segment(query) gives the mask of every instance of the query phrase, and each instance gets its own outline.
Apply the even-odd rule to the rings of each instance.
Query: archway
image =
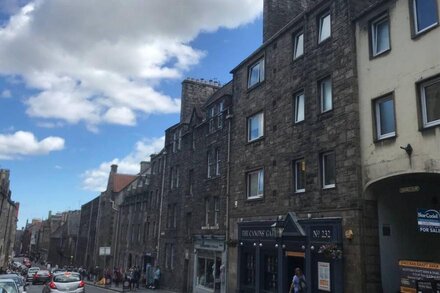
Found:
[[[438,248],[440,244],[440,174],[434,173],[411,173],[387,177],[370,184],[365,191],[367,196],[377,201],[378,223],[382,287],[384,292],[400,292],[402,284],[410,288],[414,288],[429,275],[429,263],[440,264],[440,254]],[[429,221],[423,220],[425,214],[430,212],[436,218]],[[413,266],[407,268],[407,263]]]

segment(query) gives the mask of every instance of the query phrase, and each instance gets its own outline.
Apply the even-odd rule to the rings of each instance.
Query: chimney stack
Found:
[[[150,167],[150,162],[146,161],[141,161],[140,164],[140,173],[142,173]]]
[[[111,173],[117,173],[118,165],[116,164],[112,164],[111,167]]]

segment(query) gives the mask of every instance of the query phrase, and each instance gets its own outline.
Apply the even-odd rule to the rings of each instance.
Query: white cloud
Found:
[[[96,0],[91,4],[89,0],[34,0],[19,10],[0,31],[0,76],[19,77],[29,87],[37,90],[36,94],[26,100],[27,114],[34,117],[71,123],[83,122],[91,129],[96,129],[97,125],[104,123],[135,125],[138,114],[161,113],[174,113],[179,111],[180,100],[161,93],[156,88],[159,80],[182,78],[184,72],[200,61],[206,53],[192,47],[190,42],[201,32],[212,32],[221,27],[234,28],[251,21],[261,13],[263,0],[124,0]],[[9,0],[12,4],[20,0]]]
[[[19,158],[23,156],[34,155],[45,155],[53,151],[58,151],[64,149],[65,142],[63,138],[50,136],[45,138],[40,141],[37,140],[33,133],[22,131],[18,131],[13,134],[0,134],[0,159],[14,159]]]
[[[165,137],[160,138],[150,139],[146,139],[139,141],[136,143],[132,152],[122,158],[115,158],[110,161],[101,163],[97,168],[86,170],[81,176],[83,180],[83,188],[92,191],[101,191],[105,190],[107,183],[111,164],[118,164],[118,173],[129,174],[138,174],[140,170],[140,161],[149,161],[150,155],[159,152],[164,146]]]
[[[1,98],[10,98],[12,95],[10,91],[11,90],[6,90],[8,89],[4,90],[3,90],[0,95]]]

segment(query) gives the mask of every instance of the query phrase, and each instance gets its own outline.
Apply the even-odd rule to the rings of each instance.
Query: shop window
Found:
[[[298,32],[294,37],[294,50],[293,59],[296,59],[300,57],[304,54],[304,34],[301,30],[301,32]]]
[[[304,159],[300,159],[294,162],[294,191],[297,193],[305,192],[305,183],[306,175],[305,171],[306,171],[305,165],[305,161]]]
[[[332,110],[332,81],[330,77],[327,77],[319,82],[320,101],[321,107],[321,113],[323,113]]]
[[[249,68],[248,75],[248,88],[250,88],[263,81],[264,81],[264,57],[256,62]]]
[[[264,259],[263,268],[263,289],[267,292],[277,292],[277,256],[275,255],[267,254],[263,254]]]
[[[412,10],[413,15],[415,35],[421,33],[437,25],[438,25],[438,15],[437,0],[412,0]]]
[[[422,111],[423,127],[428,127],[438,125],[440,124],[440,78],[437,78],[420,84],[421,109]]]
[[[197,285],[200,286],[211,289],[214,289],[214,278],[215,262],[213,258],[209,258],[201,256],[198,256],[197,265]]]
[[[251,251],[249,251],[243,250],[242,255],[242,263],[241,282],[242,286],[248,288],[246,289],[251,289],[255,287],[256,265],[255,254]]]
[[[392,96],[388,96],[386,97],[377,99],[374,101],[374,105],[376,136],[377,141],[378,140],[396,136],[395,117],[394,104],[394,100]]]
[[[386,15],[382,15],[371,22],[370,32],[371,40],[371,52],[373,56],[379,55],[389,50],[390,50],[390,38],[389,17],[387,13]]]
[[[320,16],[319,19],[319,28],[318,39],[318,43],[320,43],[327,39],[331,36],[331,16],[329,11]]]
[[[248,199],[252,199],[259,198],[263,197],[264,191],[264,172],[263,168],[258,170],[247,173],[247,195]]]
[[[322,186],[325,190],[327,188],[331,188],[335,187],[335,156],[334,152],[328,152],[321,155],[322,180]]]
[[[260,138],[263,137],[264,133],[264,116],[263,112],[260,112],[248,118],[248,124],[247,122],[248,130],[248,141],[250,142]]]
[[[303,93],[302,91],[294,95],[294,122],[297,123],[304,121],[305,115],[305,108],[304,91]]]

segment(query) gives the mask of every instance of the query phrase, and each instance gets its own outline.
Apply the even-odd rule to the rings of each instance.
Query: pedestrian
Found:
[[[154,284],[153,272],[153,268],[149,262],[146,267],[146,286],[147,288],[151,288]]]
[[[136,265],[135,267],[134,272],[134,278],[135,288],[138,289],[139,289],[139,284],[140,278],[140,276],[141,278],[139,269]]]
[[[160,287],[160,279],[161,273],[159,265],[156,265],[156,267],[154,271],[154,284],[152,288],[153,289],[159,289]]]
[[[295,293],[303,293],[307,292],[307,285],[305,277],[302,271],[298,266],[295,270],[295,273],[293,277],[291,286],[290,287],[290,291],[288,292]]]

